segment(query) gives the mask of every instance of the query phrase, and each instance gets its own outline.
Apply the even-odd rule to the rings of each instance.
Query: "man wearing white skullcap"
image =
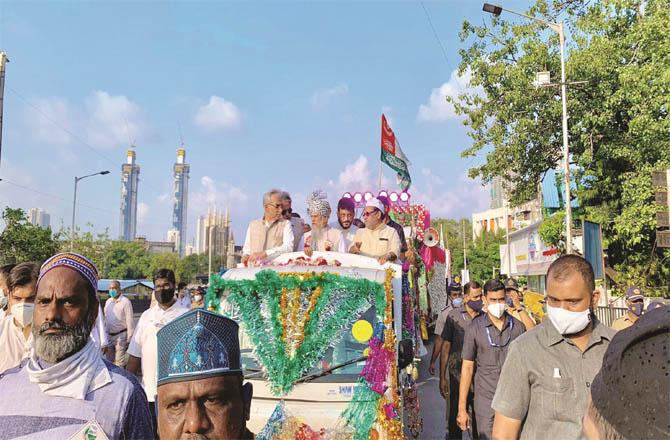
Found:
[[[349,252],[377,258],[380,264],[384,264],[388,261],[396,261],[400,253],[400,239],[396,230],[384,223],[384,207],[381,201],[375,198],[371,198],[367,203],[362,214],[362,218],[366,227],[358,230],[350,247]]]

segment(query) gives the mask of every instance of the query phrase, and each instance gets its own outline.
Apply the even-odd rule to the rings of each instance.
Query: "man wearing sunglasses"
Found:
[[[282,212],[283,206],[281,198],[281,191],[274,189],[264,194],[263,199],[264,214],[261,219],[253,220],[248,226],[245,240],[242,252],[242,263],[246,264],[273,258],[284,253],[292,252],[294,247],[294,236],[292,227],[290,222],[282,218]]]
[[[479,439],[486,440],[492,439],[494,412],[491,405],[510,343],[526,331],[524,324],[507,313],[505,287],[500,280],[488,280],[484,286],[484,304],[486,308],[486,313],[474,318],[466,330],[462,352],[462,363],[457,422],[461,430],[465,431],[469,429],[471,423],[467,410],[467,396],[474,376],[474,411]]]
[[[632,326],[639,318],[642,314],[644,309],[644,298],[639,287],[634,286],[628,289],[625,296],[628,310],[625,315],[613,321],[611,326],[614,330],[619,331]]]
[[[366,202],[362,217],[366,227],[357,231],[354,237],[353,242],[349,249],[349,253],[359,254],[375,258],[377,258],[380,264],[388,262],[395,262],[400,254],[401,245],[399,236],[395,229],[385,224],[384,206],[380,200],[373,198]]]

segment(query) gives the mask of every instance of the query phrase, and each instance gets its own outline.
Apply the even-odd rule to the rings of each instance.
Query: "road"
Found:
[[[439,392],[438,377],[429,374],[428,369],[433,346],[432,341],[425,344],[428,354],[422,358],[420,365],[420,372],[418,386],[421,412],[423,419],[423,432],[420,438],[428,440],[441,439],[445,439],[446,429],[445,413],[446,409],[446,404]]]

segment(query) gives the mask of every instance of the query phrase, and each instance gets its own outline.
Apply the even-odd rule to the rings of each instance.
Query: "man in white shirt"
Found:
[[[109,292],[110,298],[105,302],[104,313],[105,327],[109,337],[109,344],[106,353],[107,360],[121,367],[125,367],[126,362],[125,356],[128,345],[128,341],[132,338],[134,327],[134,320],[132,303],[126,296],[122,294],[120,283],[116,280],[111,280],[109,287]]]
[[[142,377],[142,384],[146,393],[151,413],[155,418],[155,397],[157,393],[157,334],[158,330],[177,317],[188,311],[177,300],[175,293],[176,282],[174,272],[169,269],[159,269],[154,275],[154,293],[157,303],[143,313],[134,331],[128,348],[129,358],[127,368],[129,372],[137,375],[141,365]]]
[[[31,332],[37,279],[39,274],[37,265],[33,263],[22,263],[12,268],[7,278],[9,315],[2,314],[0,321],[0,373],[19,365],[20,361],[29,356],[33,338]]]
[[[337,222],[332,227],[341,232],[341,243],[346,252],[348,251],[353,241],[355,234],[358,229],[353,223],[355,216],[355,204],[352,198],[342,198],[338,201],[337,210]]]
[[[192,301],[189,290],[186,283],[182,281],[178,285],[177,292],[178,302],[185,308],[190,309]]]
[[[327,224],[332,210],[327,200],[327,195],[321,190],[313,192],[307,200],[307,210],[312,222],[312,226],[311,230],[305,234],[304,243],[304,254],[311,257],[314,251],[327,252],[333,251],[342,252],[347,252],[346,248],[342,246],[341,235],[340,231]]]
[[[348,252],[376,258],[380,265],[388,262],[395,262],[400,254],[401,243],[397,231],[384,223],[385,214],[383,203],[374,197],[367,202],[362,215],[366,227],[358,230],[355,235],[353,243]]]
[[[274,189],[264,194],[263,199],[264,213],[263,218],[252,221],[247,228],[245,241],[242,252],[242,263],[246,264],[273,258],[284,253],[292,252],[294,248],[294,236],[292,227],[290,222],[282,218],[282,212],[281,191]]]

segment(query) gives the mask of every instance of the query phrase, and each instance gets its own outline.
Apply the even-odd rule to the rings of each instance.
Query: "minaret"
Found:
[[[140,166],[136,164],[136,155],[133,146],[127,152],[127,158],[126,163],[122,165],[121,174],[121,181],[122,185],[121,192],[120,223],[120,238],[126,241],[131,241],[135,239],[136,234],[137,212],[137,198]]]
[[[186,242],[187,222],[188,190],[190,167],[185,160],[185,150],[182,145],[177,151],[177,159],[173,169],[174,173],[174,203],[172,223],[173,229],[173,235],[175,242],[175,250],[181,256],[183,256]]]

